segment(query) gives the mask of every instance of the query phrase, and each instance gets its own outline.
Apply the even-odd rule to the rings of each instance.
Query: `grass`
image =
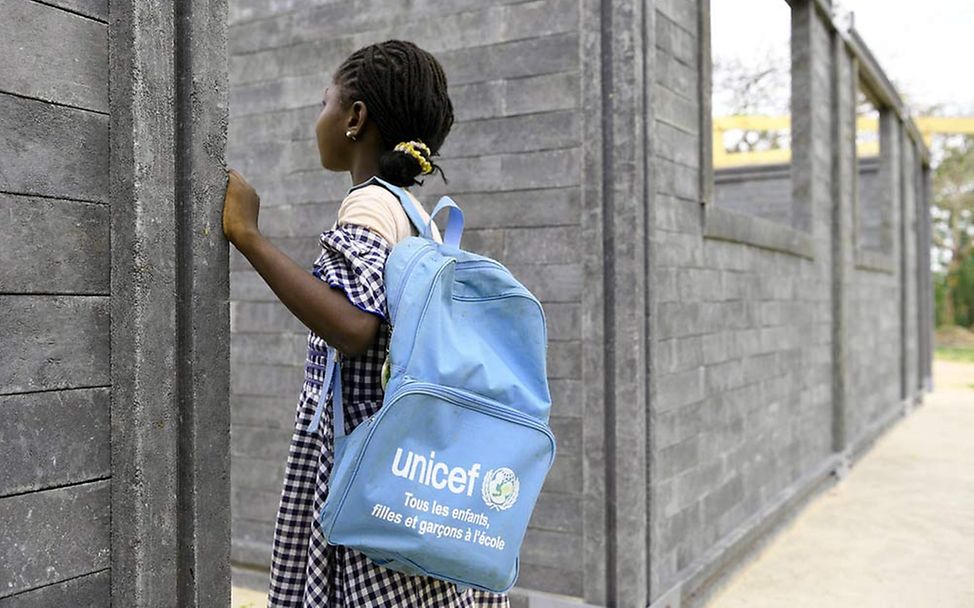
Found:
[[[945,360],[974,363],[974,347],[968,346],[958,346],[946,347],[937,347],[934,352],[934,356]]]

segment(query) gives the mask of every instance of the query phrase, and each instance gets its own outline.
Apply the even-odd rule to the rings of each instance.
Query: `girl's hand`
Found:
[[[225,236],[235,245],[243,238],[249,234],[258,233],[259,197],[256,192],[236,170],[228,168],[228,182],[225,197],[223,212],[222,225]]]

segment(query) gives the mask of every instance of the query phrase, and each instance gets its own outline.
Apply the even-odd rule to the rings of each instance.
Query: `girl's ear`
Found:
[[[366,105],[360,99],[353,102],[349,110],[346,120],[346,131],[351,131],[357,134],[361,134],[368,120],[368,111]]]

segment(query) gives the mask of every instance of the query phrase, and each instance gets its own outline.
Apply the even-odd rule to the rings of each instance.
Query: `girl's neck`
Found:
[[[356,188],[360,186],[371,179],[372,179],[373,175],[371,175],[359,181],[352,184],[351,188]],[[403,190],[407,190],[408,192],[408,188],[403,188]]]
[[[379,172],[379,164],[377,160],[370,162],[366,162],[360,157],[352,161],[352,167],[348,172],[353,184],[360,184]]]

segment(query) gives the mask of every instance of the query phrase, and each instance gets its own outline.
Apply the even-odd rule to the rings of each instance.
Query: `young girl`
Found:
[[[430,577],[408,575],[376,565],[352,548],[327,545],[317,518],[326,497],[333,460],[333,434],[330,391],[316,432],[308,431],[322,382],[327,345],[340,351],[346,434],[382,406],[381,372],[389,336],[382,268],[394,244],[416,232],[394,194],[369,179],[375,176],[402,187],[418,184],[415,177],[442,170],[432,162],[454,122],[444,70],[433,56],[409,42],[391,40],[357,50],[342,63],[324,94],[323,107],[315,126],[320,162],[325,169],[348,172],[353,185],[340,206],[335,224],[318,236],[322,249],[310,273],[275,247],[258,230],[259,196],[236,171],[230,169],[222,225],[227,238],[240,250],[285,305],[310,329],[303,386],[300,395],[275,527],[268,607],[509,607],[508,596],[470,589],[459,592],[454,584]],[[428,213],[410,193],[424,220],[429,221]],[[442,240],[434,225],[434,240]]]

